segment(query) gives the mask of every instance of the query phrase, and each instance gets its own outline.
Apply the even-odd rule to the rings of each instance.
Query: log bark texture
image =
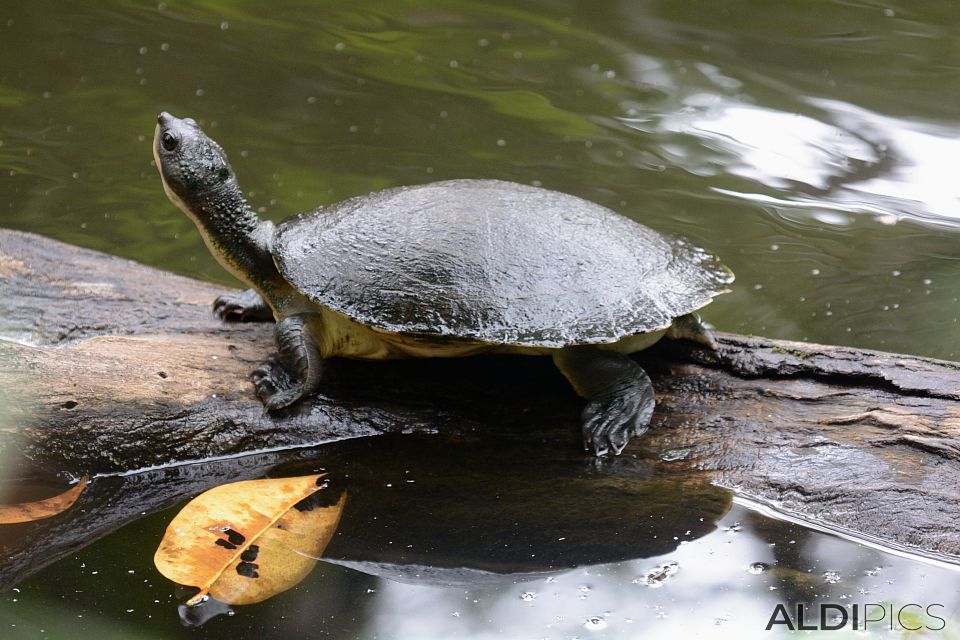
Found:
[[[265,415],[249,384],[248,373],[274,349],[270,324],[223,324],[211,315],[211,300],[227,289],[25,233],[0,230],[0,452],[7,470],[25,463],[77,473],[121,472],[202,459],[392,433],[438,434],[454,442],[480,433],[501,438],[505,447],[579,446],[579,400],[546,358],[509,357],[393,362],[330,361],[322,393],[282,414]],[[697,474],[752,500],[841,532],[960,561],[960,364],[849,348],[718,334],[719,352],[713,353],[686,342],[665,341],[637,357],[651,375],[659,400],[649,435],[633,442],[619,459],[604,461],[598,468],[614,477],[628,464],[644,464]]]

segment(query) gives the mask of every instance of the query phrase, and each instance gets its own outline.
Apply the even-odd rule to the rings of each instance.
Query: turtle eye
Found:
[[[168,151],[173,151],[178,145],[179,141],[178,137],[169,131],[165,131],[161,136],[161,143],[164,149]]]

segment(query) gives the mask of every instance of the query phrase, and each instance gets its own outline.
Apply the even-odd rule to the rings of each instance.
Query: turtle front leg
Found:
[[[554,362],[579,395],[588,400],[582,414],[582,426],[585,449],[592,449],[598,457],[611,450],[619,456],[631,437],[639,436],[648,429],[655,405],[653,387],[645,371],[627,355],[586,345],[563,347],[553,355]]]
[[[232,322],[249,322],[270,321],[274,320],[272,309],[260,294],[252,288],[241,292],[232,292],[224,294],[216,298],[213,304],[213,313],[222,320]]]
[[[267,411],[273,411],[287,407],[316,390],[320,382],[322,357],[316,343],[309,330],[310,318],[312,314],[304,313],[289,316],[282,319],[275,326],[275,336],[278,347],[278,353],[272,356],[253,372],[251,376],[258,396],[264,404]]]

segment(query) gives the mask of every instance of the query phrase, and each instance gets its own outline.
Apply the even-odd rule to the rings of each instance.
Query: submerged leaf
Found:
[[[178,583],[197,587],[201,590],[186,603],[196,604],[208,594],[226,604],[250,604],[262,601],[297,584],[310,572],[335,531],[345,502],[345,494],[335,498],[313,494],[327,487],[323,474],[309,476],[236,482],[210,489],[188,503],[171,522],[155,555],[154,562],[161,574]]]
[[[0,505],[0,524],[7,524],[31,522],[51,517],[60,514],[72,506],[87,485],[89,478],[84,475],[77,484],[59,495],[39,501],[9,505]]]

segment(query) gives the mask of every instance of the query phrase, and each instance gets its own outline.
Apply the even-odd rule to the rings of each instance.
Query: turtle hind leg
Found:
[[[213,313],[222,320],[230,322],[249,322],[270,321],[274,320],[272,309],[260,294],[252,288],[244,291],[233,291],[222,295],[216,298],[213,304]]]
[[[702,344],[714,351],[717,351],[718,347],[714,337],[710,331],[703,323],[700,317],[695,313],[691,313],[679,317],[675,319],[672,325],[667,331],[666,336],[671,339],[685,339]]]
[[[647,429],[653,414],[655,403],[653,387],[645,371],[627,355],[590,346],[583,345],[562,348],[553,355],[555,364],[568,380],[579,395],[588,401],[582,413],[582,427],[585,448],[593,450],[596,455],[601,456],[612,450],[616,454],[620,453],[632,437],[642,435]]]
[[[275,411],[289,406],[316,390],[320,380],[322,358],[319,350],[308,328],[311,314],[297,314],[283,318],[277,323],[275,329],[275,336],[278,347],[278,353],[268,359],[251,374],[258,396],[264,404],[266,411]]]

